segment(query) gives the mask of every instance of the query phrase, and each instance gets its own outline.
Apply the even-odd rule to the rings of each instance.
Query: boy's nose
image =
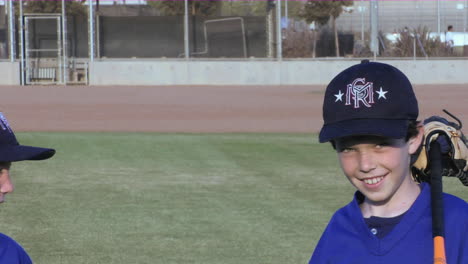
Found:
[[[1,184],[0,188],[0,192],[4,194],[13,192],[14,188],[14,186],[10,178],[8,176],[7,179]]]
[[[361,153],[359,163],[360,169],[361,171],[366,173],[371,171],[376,168],[376,165],[372,156],[367,153]]]

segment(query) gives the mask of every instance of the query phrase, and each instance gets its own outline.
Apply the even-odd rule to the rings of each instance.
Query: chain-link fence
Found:
[[[413,58],[468,57],[468,0],[410,1],[329,1],[309,0],[305,1],[269,0],[262,1],[212,0],[170,0],[85,0],[50,1],[24,0],[7,1],[0,1],[0,59],[9,60],[25,59],[27,55],[40,58],[61,56],[73,60],[117,58],[171,59],[284,59],[338,57],[394,57]],[[61,21],[58,29],[54,20],[30,18],[39,14],[57,16]],[[24,24],[25,17],[30,17],[28,25]],[[56,54],[53,49],[62,49]],[[65,2],[65,12],[61,11]]]

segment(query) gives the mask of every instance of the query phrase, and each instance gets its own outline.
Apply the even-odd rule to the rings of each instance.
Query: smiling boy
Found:
[[[323,113],[324,123],[319,136],[320,142],[330,142],[336,151],[343,172],[352,185],[357,189],[353,199],[349,204],[335,212],[318,243],[310,260],[309,264],[396,263],[427,264],[433,262],[433,248],[430,197],[430,185],[424,182],[420,183],[415,181],[411,172],[411,166],[424,138],[423,126],[417,121],[418,113],[418,103],[409,80],[401,71],[390,65],[365,60],[361,64],[355,65],[338,74],[328,85],[324,98]],[[468,264],[468,205],[464,200],[444,193],[446,245],[447,263],[454,264]]]

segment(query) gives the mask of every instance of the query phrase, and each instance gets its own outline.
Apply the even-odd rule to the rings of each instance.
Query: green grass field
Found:
[[[336,160],[336,155],[328,144],[318,144],[316,135],[302,134],[168,134],[146,133],[17,133],[18,140],[23,144],[54,147],[58,152],[54,158],[41,162],[32,161],[15,163],[11,172],[16,189],[0,207],[0,232],[10,235],[23,245],[37,264],[118,263],[189,263],[218,264],[259,263],[278,264],[307,262],[327,222],[334,211],[350,201],[354,191],[339,169]],[[468,200],[468,191],[455,179],[444,179],[445,190]]]

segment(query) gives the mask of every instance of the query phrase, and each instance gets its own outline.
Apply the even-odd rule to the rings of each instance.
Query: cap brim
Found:
[[[11,162],[27,160],[43,160],[47,159],[51,157],[55,154],[55,150],[53,149],[36,147],[20,145],[8,146],[0,147],[0,161],[5,162]]]
[[[406,137],[409,122],[405,118],[404,120],[398,119],[399,120],[385,119],[356,119],[352,120],[348,120],[324,125],[321,130],[319,136],[319,142],[322,143],[327,142],[333,139],[349,136],[358,135],[374,135],[398,139]]]

